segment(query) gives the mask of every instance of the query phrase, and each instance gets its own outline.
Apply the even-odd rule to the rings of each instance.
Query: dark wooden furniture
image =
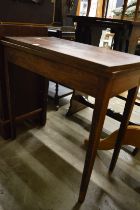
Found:
[[[77,16],[70,16],[68,17],[72,18],[76,25],[75,38],[76,41],[79,42],[89,44],[96,46],[99,46],[100,38],[101,38],[102,30],[104,30],[107,28],[111,28],[111,33],[115,33],[114,40],[114,44],[113,49],[116,50],[120,51],[127,52],[134,54],[138,40],[140,36],[140,22],[129,21],[125,20],[112,19],[102,18],[93,17]]]
[[[140,80],[140,57],[138,56],[128,54],[96,47],[52,37],[36,39],[38,38],[29,38],[7,37],[1,41],[5,52],[5,69],[7,73],[7,88],[9,95],[8,100],[8,104],[10,116],[10,123],[13,136],[15,138],[15,123],[14,100],[14,92],[10,85],[12,81],[10,64],[14,64],[35,73],[85,93],[94,97],[95,97],[95,107],[92,120],[91,128],[83,173],[79,197],[79,202],[83,202],[85,198],[96,155],[96,152],[100,142],[100,137],[107,109],[108,103],[110,98],[124,91],[129,90],[124,111],[122,120],[116,141],[115,148],[109,171],[112,172],[115,166],[129,120],[137,93]]]
[[[75,30],[74,26],[61,26],[57,27],[59,26],[55,26],[51,25],[53,26],[48,26],[48,36],[52,37],[52,36],[54,37],[61,38],[74,41],[75,39]]]
[[[15,90],[15,111],[16,121],[22,121],[26,119],[34,119],[39,121],[41,125],[45,124],[46,118],[46,112],[45,101],[47,97],[47,85],[46,80],[42,77],[31,72],[26,71],[22,68],[20,68],[15,65],[11,65],[13,72],[14,81],[13,85]],[[9,116],[7,101],[7,97],[6,84],[4,66],[4,50],[2,45],[0,45],[0,134],[3,138],[7,138],[11,137],[10,129]],[[7,35],[14,36],[47,36],[47,26],[45,25],[21,23],[4,23],[0,22],[0,39]]]
[[[40,36],[38,35],[43,36],[47,36],[48,32],[48,28],[47,25],[43,24],[28,23],[12,22],[0,22],[0,37],[7,36],[5,35],[14,36]]]

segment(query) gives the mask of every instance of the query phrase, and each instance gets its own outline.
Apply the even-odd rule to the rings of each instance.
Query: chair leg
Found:
[[[10,133],[11,139],[15,139],[16,137],[16,129],[15,116],[16,118],[15,113],[15,95],[13,77],[13,71],[10,71],[9,68],[9,64],[7,59],[6,52],[5,53],[5,65],[6,81],[7,96],[8,106],[9,111],[10,127]]]

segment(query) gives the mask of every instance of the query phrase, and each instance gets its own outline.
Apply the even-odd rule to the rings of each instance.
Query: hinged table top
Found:
[[[124,53],[117,51],[110,50],[105,48],[101,48],[72,41],[65,40],[53,37],[5,37],[3,41],[1,42],[5,45],[13,46],[17,48],[22,48],[22,50],[28,50],[26,49],[31,50],[33,54],[34,52],[39,53],[39,54],[50,59],[54,59],[58,61],[61,62],[84,69],[84,71],[91,71],[101,74],[106,74],[107,77],[107,75],[123,73],[130,71],[136,70],[140,71],[140,57],[132,54]]]

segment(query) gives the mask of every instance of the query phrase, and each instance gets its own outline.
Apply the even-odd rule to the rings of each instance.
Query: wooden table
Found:
[[[11,81],[10,72],[11,74],[10,63],[15,64],[33,72],[55,81],[92,96],[95,97],[95,107],[92,120],[91,128],[83,173],[82,178],[79,196],[79,203],[84,201],[88,186],[96,155],[97,148],[100,141],[100,137],[106,113],[108,104],[110,98],[126,90],[129,90],[124,111],[123,118],[117,138],[113,157],[109,171],[112,172],[115,166],[121,145],[134,103],[137,94],[140,78],[140,57],[128,54],[83,44],[51,37],[46,38],[40,37],[41,38],[31,37],[7,37],[1,41],[4,46],[5,52],[5,66],[7,74],[7,89],[9,97],[9,106],[11,129],[14,137],[15,133],[15,122],[13,89],[10,87]]]

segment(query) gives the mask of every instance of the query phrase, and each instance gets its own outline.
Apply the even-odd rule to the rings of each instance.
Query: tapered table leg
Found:
[[[111,162],[109,169],[109,173],[112,173],[115,167],[119,154],[122,144],[126,129],[128,125],[129,121],[132,111],[135,101],[138,91],[138,88],[140,87],[136,87],[134,88],[133,88],[128,91],[128,95],[127,97],[125,106],[123,115],[122,120],[118,134],[117,139],[115,145],[114,151]]]
[[[8,105],[9,113],[10,125],[11,139],[15,139],[16,135],[16,131],[15,118],[15,104],[14,85],[13,74],[12,69],[10,72],[9,65],[7,58],[6,51],[5,52],[5,64],[6,80],[7,96]]]
[[[42,104],[41,103],[42,110],[40,116],[40,125],[43,126],[46,124],[47,114],[48,99],[48,95],[49,81],[48,79],[44,78],[45,81],[44,82],[42,85],[43,85],[42,90],[43,90],[41,94],[43,95],[42,98],[44,99],[41,100]]]
[[[81,203],[84,201],[86,194],[92,171],[95,159],[98,146],[100,141],[100,137],[102,130],[103,125],[109,101],[108,92],[107,90],[103,92],[103,88],[101,92],[99,89],[98,95],[95,100],[95,107],[92,120],[91,128],[88,145],[85,162],[82,178],[79,196],[78,202]]]

